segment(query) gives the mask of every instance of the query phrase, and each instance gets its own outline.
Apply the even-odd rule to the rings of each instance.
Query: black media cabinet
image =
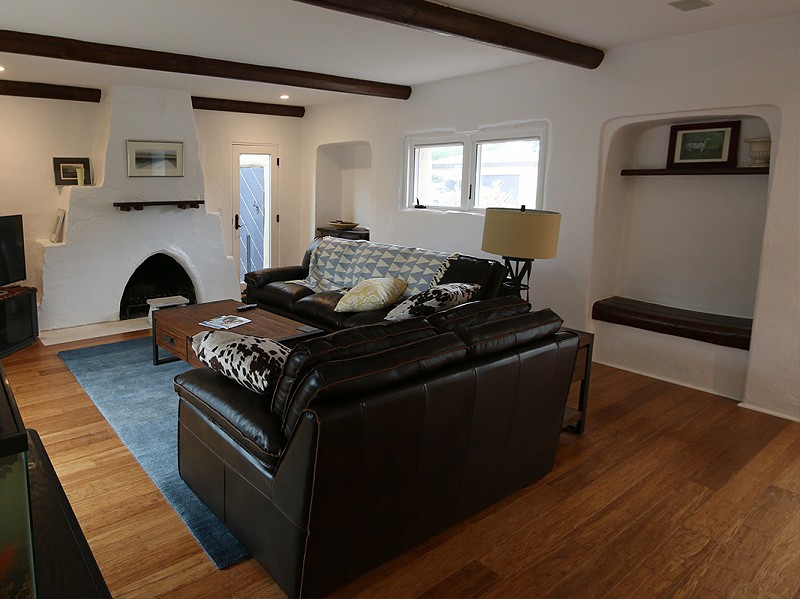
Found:
[[[111,595],[39,435],[35,430],[25,428],[3,366],[0,363],[0,478],[5,479],[0,487],[0,499],[6,511],[0,515],[0,547],[11,548],[18,554],[10,569],[0,573],[0,597],[31,596],[34,587],[37,599],[83,598],[88,599],[110,599]],[[32,547],[33,569],[30,563],[23,557]],[[27,478],[22,474],[27,468]],[[21,522],[28,517],[29,523]]]
[[[9,286],[0,288],[0,359],[32,343],[38,336],[38,320],[36,296],[37,292],[36,288],[19,286]]]
[[[39,599],[72,597],[110,599],[111,595],[88,543],[74,513],[38,433],[32,429],[27,429],[28,439],[28,461],[37,593]]]

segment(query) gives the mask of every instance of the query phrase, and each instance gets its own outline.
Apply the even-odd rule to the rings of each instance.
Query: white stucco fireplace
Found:
[[[181,209],[176,206],[147,206],[142,210],[122,211],[112,205],[116,202],[152,202],[198,200],[204,198],[204,183],[190,94],[178,91],[121,86],[114,88],[104,96],[105,123],[97,133],[95,149],[91,158],[93,186],[63,188],[60,206],[66,213],[62,242],[39,240],[43,250],[42,297],[39,309],[40,329],[45,330],[120,320],[120,299],[132,274],[148,257],[161,253],[173,258],[189,275],[199,302],[239,297],[239,287],[233,261],[227,256],[219,214],[206,212],[205,206]],[[127,177],[127,140],[183,142],[184,177]]]

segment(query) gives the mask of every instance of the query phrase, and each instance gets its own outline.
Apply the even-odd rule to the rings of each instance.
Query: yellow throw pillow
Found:
[[[335,307],[335,312],[360,312],[380,309],[389,306],[399,298],[407,288],[407,282],[399,278],[385,277],[362,280],[344,295]]]

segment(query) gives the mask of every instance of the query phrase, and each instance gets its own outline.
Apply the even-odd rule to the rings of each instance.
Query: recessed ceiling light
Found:
[[[285,100],[289,99],[289,95],[286,94],[282,94],[280,97],[280,99]]]
[[[706,0],[678,0],[667,3],[682,11],[690,11],[706,7],[713,5],[712,1]]]
[[[0,67],[0,72],[3,72],[5,69],[5,67],[1,66]]]

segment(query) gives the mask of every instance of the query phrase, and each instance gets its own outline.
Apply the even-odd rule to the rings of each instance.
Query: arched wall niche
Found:
[[[595,301],[615,295],[683,309],[753,319],[769,191],[769,175],[677,176],[621,177],[620,169],[664,169],[671,125],[682,123],[741,120],[738,165],[743,168],[751,164],[746,138],[771,137],[779,120],[778,110],[770,107],[756,107],[745,110],[621,118],[606,124],[603,136],[605,161],[595,223],[592,274],[588,312]],[[599,361],[736,399],[743,399],[749,352],[598,321],[590,321],[598,334],[596,355]]]
[[[365,228],[370,228],[372,192],[372,149],[370,143],[363,141],[319,145],[317,152],[315,198],[315,226],[323,226],[329,221],[337,219],[355,221]]]

